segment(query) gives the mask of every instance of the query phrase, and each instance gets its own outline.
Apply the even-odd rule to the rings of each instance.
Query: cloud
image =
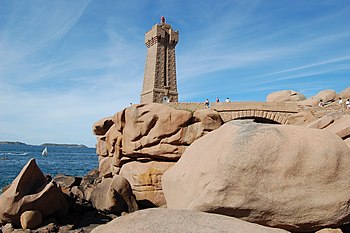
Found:
[[[144,58],[140,53],[146,51],[142,44],[138,47],[129,42],[126,34],[120,34],[118,28],[113,28],[111,24],[102,25],[101,32],[95,39],[93,47],[79,39],[88,31],[84,31],[74,39],[76,33],[71,31],[75,27],[83,27],[79,23],[89,5],[89,1],[59,2],[49,2],[45,1],[41,7],[34,3],[27,3],[32,5],[28,12],[24,10],[26,6],[16,2],[8,6],[11,11],[11,17],[7,18],[6,25],[2,25],[0,48],[5,48],[0,55],[9,58],[0,60],[0,108],[7,111],[1,111],[0,118],[0,135],[8,135],[3,140],[21,140],[38,144],[49,141],[67,143],[67,142],[86,143],[93,147],[95,139],[91,132],[91,127],[94,122],[106,116],[111,115],[129,105],[130,102],[138,102],[141,88],[143,74]],[[75,45],[79,50],[69,50],[71,43]]]
[[[262,100],[267,93],[282,88],[303,90],[310,94],[319,88],[350,84],[348,79],[344,78],[349,66],[349,42],[350,37],[348,21],[350,8],[342,1],[302,3],[298,2],[282,3],[278,1],[238,1],[224,0],[214,4],[209,1],[176,1],[140,2],[108,1],[104,4],[94,1],[5,1],[0,5],[0,57],[5,59],[0,59],[0,109],[7,109],[0,114],[0,135],[8,135],[15,140],[25,140],[41,143],[46,141],[69,142],[81,141],[93,145],[95,139],[91,134],[91,125],[99,119],[111,115],[129,105],[129,102],[138,103],[141,89],[146,51],[144,44],[144,33],[155,23],[159,21],[160,13],[165,15],[175,30],[180,30],[180,41],[176,49],[178,82],[181,101],[203,101],[205,97],[228,96],[234,100]],[[324,77],[338,74],[336,81]]]

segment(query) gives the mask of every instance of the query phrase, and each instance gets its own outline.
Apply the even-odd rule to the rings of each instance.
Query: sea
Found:
[[[23,167],[31,158],[35,159],[38,166],[44,174],[49,174],[53,177],[58,174],[77,176],[84,176],[90,171],[98,167],[98,158],[95,148],[62,146],[47,146],[48,156],[42,156],[41,154],[45,147],[44,146],[21,144],[0,144],[0,194],[1,192],[1,188],[11,183],[17,176]]]

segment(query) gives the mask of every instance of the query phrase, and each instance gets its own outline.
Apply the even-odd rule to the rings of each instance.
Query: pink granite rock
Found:
[[[193,233],[218,233],[216,232],[225,233],[288,233],[285,230],[263,226],[243,221],[236,218],[221,215],[185,210],[172,210],[160,208],[153,208],[151,209],[142,210],[131,214],[117,218],[110,222],[104,225],[102,225],[92,230],[91,233],[113,233],[117,232],[120,233],[149,233],[153,232],[172,233],[176,232]]]
[[[40,212],[43,218],[51,216],[63,217],[67,212],[69,208],[69,205],[64,195],[58,186],[54,181],[48,182],[43,174],[36,164],[35,159],[31,159],[23,168],[19,174],[12,183],[10,187],[0,196],[0,223],[10,222],[20,227],[20,217],[26,210],[36,210]]]
[[[350,222],[350,150],[341,139],[333,133],[323,130],[297,126],[256,124],[248,121],[231,121],[196,141],[189,147],[178,162],[164,173],[162,181],[163,191],[165,195],[168,209],[189,209],[222,214],[237,217],[247,221],[294,231],[310,231],[319,229],[325,226],[337,226]]]
[[[282,90],[284,91],[279,91],[271,93],[267,96],[266,101],[267,102],[295,102],[304,100],[307,98],[302,94],[292,90]]]

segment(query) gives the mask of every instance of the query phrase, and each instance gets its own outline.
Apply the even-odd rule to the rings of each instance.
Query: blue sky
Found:
[[[146,51],[143,35],[164,15],[175,30],[179,30],[180,40],[176,50],[179,99],[185,102],[200,102],[208,98],[213,101],[217,95],[222,100],[229,96],[232,101],[264,101],[268,93],[281,90],[295,90],[309,97],[324,89],[332,89],[339,92],[350,86],[350,0],[220,0],[216,1],[174,0],[140,0],[136,1],[108,0],[99,1],[75,0],[15,0],[0,0],[0,140],[21,141],[33,144],[48,142],[67,143],[82,143],[93,147],[96,140],[91,131],[92,124],[103,117],[110,116],[132,103],[138,103],[142,85]]]

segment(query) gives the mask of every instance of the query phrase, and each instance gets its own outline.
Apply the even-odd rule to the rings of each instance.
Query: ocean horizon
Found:
[[[1,192],[1,188],[11,183],[17,176],[24,166],[30,159],[34,158],[41,171],[45,174],[49,174],[53,177],[59,174],[74,176],[83,176],[92,170],[98,168],[98,157],[96,154],[96,149],[82,146],[46,145],[47,144],[39,145],[29,145],[21,143],[15,144],[0,144],[0,194]],[[48,151],[48,156],[42,156],[42,152],[46,146]]]

